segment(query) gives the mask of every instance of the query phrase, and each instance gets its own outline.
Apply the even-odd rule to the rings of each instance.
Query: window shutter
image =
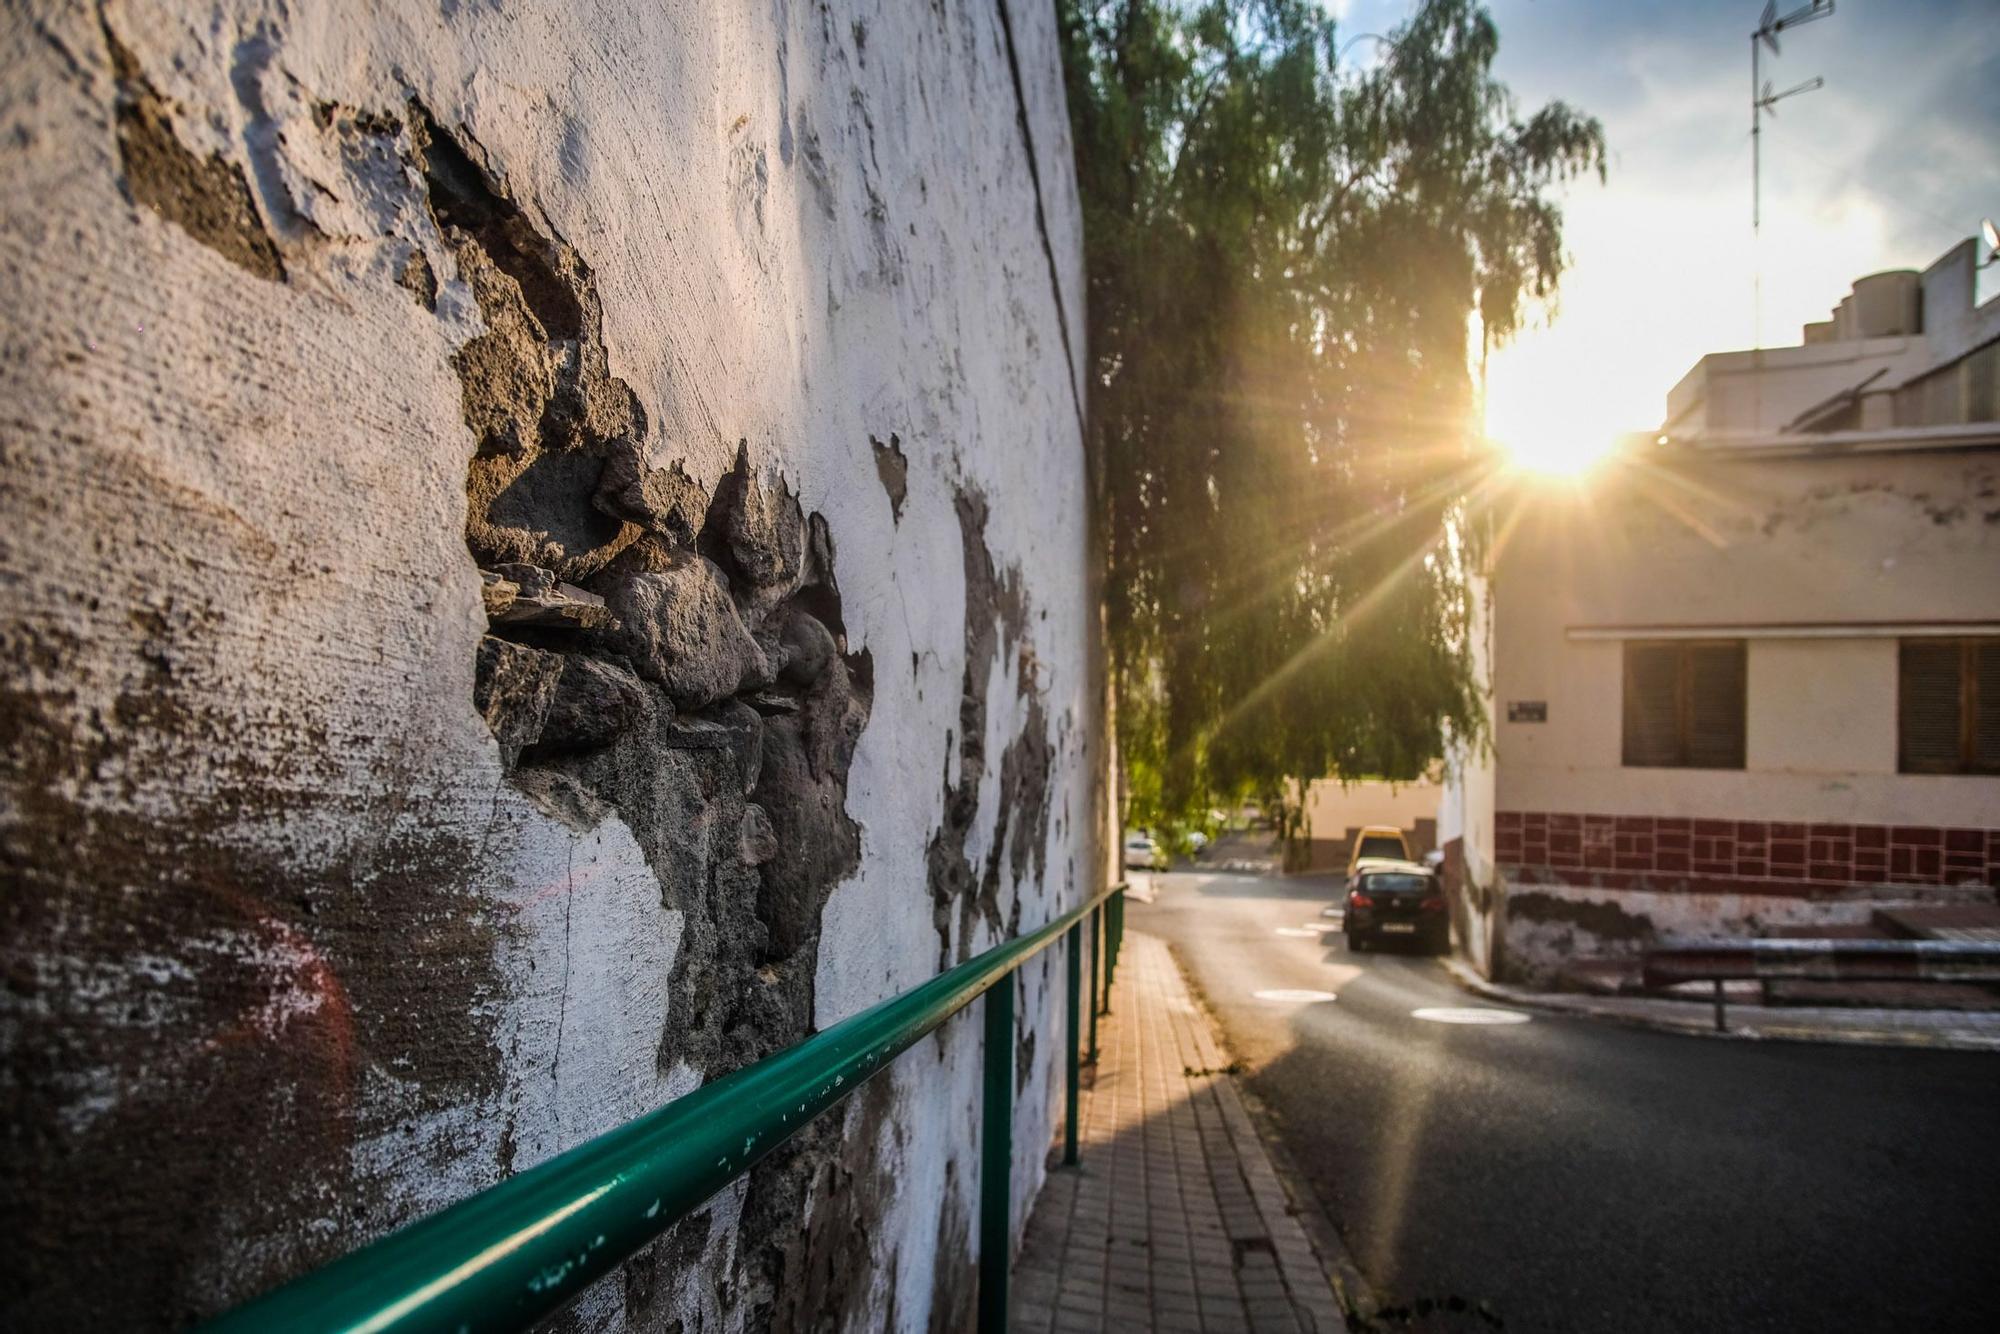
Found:
[[[1745,645],[1740,643],[1687,646],[1685,659],[1687,712],[1684,764],[1698,768],[1741,769],[1745,763],[1745,715],[1746,693]]]
[[[1973,751],[1970,757],[1971,767],[1986,771],[2000,770],[2000,641],[1986,641],[1967,647],[1975,660],[1973,666]]]
[[[1625,681],[1623,707],[1623,764],[1636,767],[1658,767],[1679,765],[1679,646],[1627,644],[1625,648]]]
[[[1900,767],[1905,772],[1953,772],[1961,766],[1961,665],[1964,647],[1956,641],[1903,641],[1899,657],[1899,701]]]

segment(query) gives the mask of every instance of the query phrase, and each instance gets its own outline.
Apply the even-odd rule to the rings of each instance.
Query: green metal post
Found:
[[[1073,1167],[1078,1161],[1079,1060],[1080,1055],[1081,953],[1083,938],[1081,922],[1069,928],[1066,945],[1067,961],[1066,1066],[1066,1101],[1064,1165]]]
[[[1108,993],[1115,982],[1116,969],[1122,945],[1124,906],[1124,892],[1122,888],[1113,893],[1107,904],[1110,925],[1106,980],[1107,998],[1107,1013],[1109,1009]]]
[[[1106,900],[1102,908],[1102,916],[1104,931],[1102,1013],[1107,1016],[1112,1013],[1112,986],[1115,974],[1117,927],[1114,897]]]
[[[1101,906],[1091,913],[1090,985],[1091,1001],[1089,1032],[1089,1060],[1094,1065],[1098,1059],[1097,1019],[1103,1007],[1104,999],[1100,989],[1100,956],[1103,932],[1102,928],[1103,912]]]
[[[1105,1010],[1107,1014],[1111,1013],[1112,1007],[1111,997],[1115,980],[1118,932],[1117,913],[1117,901],[1115,895],[1105,903],[1106,940],[1105,955]]]
[[[1011,1231],[1012,1109],[1015,1068],[1014,1014],[1015,1008],[1015,974],[1010,971],[993,985],[984,996],[983,1106],[980,1191],[978,1327],[981,1334],[1005,1334],[1008,1323],[1008,1284],[1011,1266]]]

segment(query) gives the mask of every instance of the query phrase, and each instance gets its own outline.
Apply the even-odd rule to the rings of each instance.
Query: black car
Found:
[[[1349,879],[1344,909],[1343,930],[1349,950],[1362,951],[1378,941],[1403,940],[1418,944],[1432,952],[1444,952],[1449,943],[1449,919],[1441,883],[1430,869],[1416,862],[1381,860],[1363,861]]]

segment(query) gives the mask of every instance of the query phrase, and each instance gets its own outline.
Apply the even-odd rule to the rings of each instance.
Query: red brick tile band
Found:
[[[1511,878],[1576,883],[1581,878],[1599,887],[1798,896],[1833,892],[1864,884],[1955,885],[1970,883],[2000,888],[2000,829],[1741,821],[1721,819],[1501,811],[1496,812],[1496,860]]]

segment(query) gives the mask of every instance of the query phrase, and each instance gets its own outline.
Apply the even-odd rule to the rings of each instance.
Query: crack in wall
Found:
[[[1054,309],[1064,355],[1064,377],[1080,434],[1088,439],[1085,405],[1078,383],[1078,363],[1073,348],[1054,247],[1050,237],[1041,176],[1008,0],[995,0],[1012,87],[1015,95],[1016,115],[1035,204],[1034,212],[1037,231],[1047,268]]]
[[[572,973],[572,940],[575,888],[574,856],[575,840],[571,838],[566,849],[564,904],[563,971],[559,1002],[554,1051],[551,1059],[550,1080],[552,1084],[559,1083],[562,1049],[566,1026],[567,1009]],[[562,1104],[558,1100],[554,1105],[559,1130]]]
[[[178,1328],[338,1256],[358,1231],[406,1221],[402,1184],[357,1163],[429,1116],[483,1103],[506,1082],[494,1029],[498,932],[478,888],[484,839],[408,803],[413,768],[399,740],[358,745],[333,732],[316,702],[265,697],[255,715],[243,714],[241,682],[218,675],[257,613],[210,593],[186,568],[235,550],[283,569],[285,554],[267,530],[210,494],[167,476],[126,445],[82,432],[66,437],[57,473],[34,450],[10,457],[0,487],[9,513],[30,514],[45,496],[118,494],[175,517],[174,553],[148,568],[141,607],[105,576],[70,590],[56,620],[0,624],[1,869],[9,886],[0,936],[0,1029],[8,1054],[0,1095],[10,1168],[0,1175],[0,1209],[18,1243],[0,1298],[0,1324],[22,1328]],[[180,141],[194,114],[162,95],[98,10],[110,72],[110,160],[122,195],[258,278],[287,281],[286,266],[242,169],[219,153],[201,157]],[[129,570],[131,545],[160,535],[103,530],[95,538],[106,571]],[[217,1201],[203,1226],[188,1226],[188,1199]],[[204,1134],[188,1138],[188,1108],[201,1108]],[[71,73],[87,84],[101,77],[66,54]],[[75,1202],[116,1198],[118,1209],[78,1210]],[[161,385],[161,407],[174,406],[177,386]],[[257,1246],[225,1246],[220,1228]]]

